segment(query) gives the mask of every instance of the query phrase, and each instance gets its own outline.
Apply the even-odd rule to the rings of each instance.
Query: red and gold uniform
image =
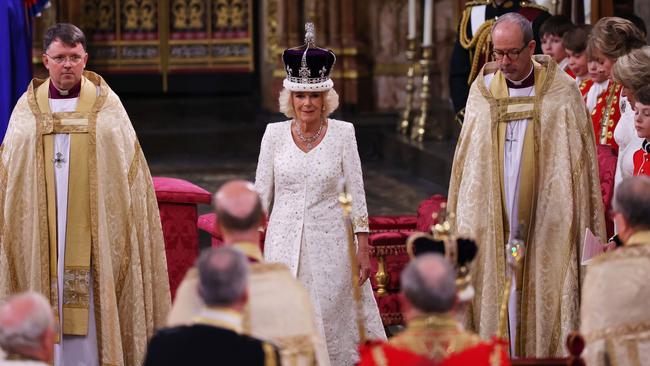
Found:
[[[650,176],[650,144],[646,138],[643,143],[642,148],[635,152],[633,156],[634,166],[634,176],[638,176],[643,175]]]
[[[478,335],[461,330],[459,323],[454,319],[453,315],[448,313],[422,316],[409,322],[406,329],[386,342],[369,343],[361,347],[361,360],[358,366],[385,366],[398,365],[402,366],[427,365],[445,366],[462,365],[510,365],[505,342],[499,340],[483,341]]]
[[[564,70],[568,75],[574,79],[576,78],[576,76],[572,70],[567,66],[564,69]]]
[[[611,145],[618,152],[618,146],[613,138],[614,130],[621,116],[621,112],[619,103],[621,99],[622,86],[618,83],[610,81],[606,90],[598,96],[596,107],[591,111],[591,116],[597,144]]]
[[[578,87],[583,97],[584,100],[589,90],[593,84],[593,80],[589,78],[585,78],[579,82]]]

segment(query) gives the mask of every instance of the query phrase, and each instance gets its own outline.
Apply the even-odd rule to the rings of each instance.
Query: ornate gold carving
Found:
[[[205,29],[206,3],[202,0],[173,0],[171,8],[172,22],[174,30],[180,31],[195,30],[200,30]]]
[[[229,12],[228,5],[229,5],[227,0],[216,0],[214,7],[215,19],[215,23],[216,27],[224,27],[224,28],[228,26]]]
[[[378,257],[393,256],[407,253],[406,245],[389,245],[385,246],[370,246],[370,254],[375,257],[380,258]]]
[[[112,0],[95,0],[93,1],[86,1],[84,4],[84,10],[82,20],[82,24],[85,29],[103,31],[105,32],[114,30],[115,24],[115,2]]]
[[[412,117],[414,117],[412,112],[413,106],[413,94],[415,89],[414,84],[415,67],[416,63],[415,60],[417,55],[416,53],[417,48],[415,39],[409,39],[406,55],[409,65],[407,73],[406,96],[406,100],[405,107],[402,113],[400,122],[397,127],[397,131],[403,135],[407,135],[410,123]]]
[[[248,25],[249,20],[248,19],[247,14],[249,7],[249,0],[213,0],[213,8],[214,24],[215,28],[224,29],[240,29],[244,30]]]
[[[266,17],[267,21],[267,47],[268,51],[267,56],[269,62],[274,62],[275,58],[282,53],[282,49],[278,43],[278,0],[267,0],[267,13]],[[284,78],[284,74],[280,76]]]
[[[246,23],[245,14],[245,7],[246,5],[244,1],[240,0],[233,0],[231,4],[231,15],[230,13],[231,26],[235,28],[239,28],[244,27]]]
[[[378,268],[375,277],[378,289],[377,288],[376,295],[379,296],[383,296],[387,294],[386,287],[390,279],[390,275],[385,270],[385,261],[384,256],[379,256],[378,261]]]
[[[424,138],[426,125],[429,119],[430,106],[429,99],[431,94],[430,90],[431,84],[431,74],[430,72],[433,66],[433,46],[423,47],[422,57],[420,61],[420,64],[422,68],[422,88],[420,94],[421,99],[420,112],[420,116],[411,127],[410,137],[412,141],[422,142]]]
[[[155,0],[125,0],[122,7],[123,23],[123,29],[128,32],[134,32],[141,31],[150,32],[156,30],[157,20],[157,5]]]

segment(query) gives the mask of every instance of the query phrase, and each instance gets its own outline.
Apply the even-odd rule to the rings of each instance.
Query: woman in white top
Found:
[[[621,108],[622,114],[618,124],[614,132],[614,137],[619,147],[619,151],[615,181],[616,186],[625,178],[633,176],[633,156],[635,151],[641,148],[643,139],[638,136],[634,126],[634,93],[643,86],[650,84],[650,46],[643,46],[642,48],[636,49],[631,51],[627,54],[618,58],[612,69],[612,75],[615,80],[623,85],[623,93],[627,98],[628,105]]]
[[[338,198],[343,183],[353,199],[351,217],[358,247],[357,256],[360,268],[359,279],[361,285],[363,313],[369,338],[385,339],[385,334],[369,280],[370,270],[368,236],[368,219],[361,166],[357,148],[354,127],[351,123],[327,118],[338,106],[338,95],[333,89],[333,83],[329,76],[336,56],[329,50],[314,46],[313,27],[307,25],[306,45],[285,50],[283,56],[287,76],[283,83],[284,88],[280,94],[280,110],[291,120],[268,124],[262,140],[255,183],[266,209],[271,210],[264,248],[265,261],[285,263],[308,290],[314,304],[318,326],[327,343],[331,365],[351,366],[357,358],[358,333],[356,323],[355,303],[353,297],[347,234]]]

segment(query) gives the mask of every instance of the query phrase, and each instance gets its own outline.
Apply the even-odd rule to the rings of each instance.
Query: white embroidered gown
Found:
[[[360,160],[357,149],[354,126],[350,123],[329,118],[327,131],[321,142],[309,152],[301,151],[293,140],[291,133],[291,121],[268,124],[262,140],[256,175],[255,185],[261,196],[264,207],[271,212],[265,242],[264,253],[265,261],[285,263],[309,291],[315,309],[317,325],[327,343],[330,360],[333,366],[352,366],[357,359],[358,334],[355,318],[355,303],[353,299],[351,281],[351,268],[348,253],[348,246],[342,211],[338,203],[339,181],[344,177],[347,190],[352,196],[353,202],[351,216],[355,232],[368,232],[368,219]],[[386,338],[370,283],[366,281],[362,288],[362,300],[368,337],[378,339]]]

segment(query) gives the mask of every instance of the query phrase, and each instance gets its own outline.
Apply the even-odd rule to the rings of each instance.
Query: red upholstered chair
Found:
[[[193,265],[198,253],[197,204],[211,204],[211,194],[202,188],[182,179],[163,177],[152,177],[159,208],[165,244],[169,279],[172,298],[174,297],[176,289],[182,280],[187,270]]]
[[[409,258],[406,249],[406,242],[409,235],[416,231],[428,231],[433,223],[432,213],[439,211],[441,203],[447,201],[442,195],[435,195],[419,204],[417,216],[378,216],[370,217],[369,223],[370,229],[369,239],[372,271],[371,281],[384,326],[403,324],[403,320],[398,295],[400,288],[400,276],[401,272],[408,262]]]
[[[610,216],[611,206],[614,190],[614,184],[617,159],[617,153],[610,145],[597,145],[597,150],[599,173],[600,184],[603,202],[605,210],[605,219],[608,238],[614,235],[614,226],[612,218]]]
[[[430,232],[432,226],[436,223],[433,218],[433,214],[439,212],[442,204],[445,203],[446,205],[447,198],[441,195],[434,195],[428,199],[421,202],[418,208],[417,215],[417,223],[416,230],[422,232]]]
[[[415,229],[416,216],[371,216],[369,220],[369,239],[372,273],[370,278],[384,326],[403,324],[398,294],[399,290],[399,278],[401,271],[408,261],[405,244],[408,237]]]
[[[205,232],[209,234],[211,238],[211,247],[217,247],[223,245],[223,240],[222,235],[219,230],[217,226],[217,218],[215,213],[210,213],[199,216],[197,223],[198,229]]]

